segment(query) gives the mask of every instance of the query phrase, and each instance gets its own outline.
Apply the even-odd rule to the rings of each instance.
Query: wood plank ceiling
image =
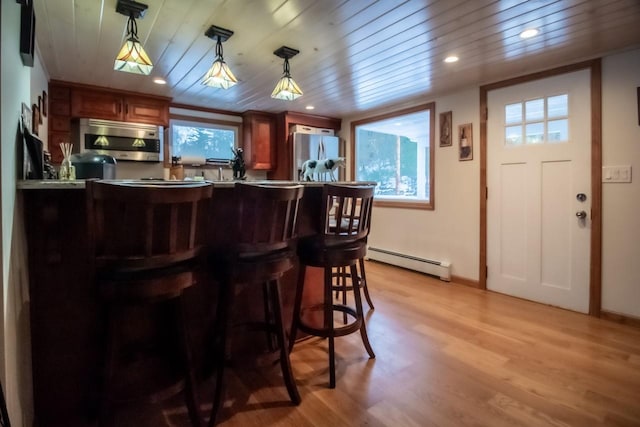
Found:
[[[250,110],[304,112],[307,105],[315,106],[314,114],[345,117],[394,105],[430,101],[439,94],[599,56],[606,53],[640,46],[640,1],[636,0],[469,0],[141,0],[149,6],[144,17],[138,21],[138,34],[155,67],[150,77],[113,71],[113,61],[125,38],[127,17],[115,12],[116,0],[34,0],[37,22],[37,44],[50,78],[173,97],[174,102],[239,112]],[[227,90],[206,87],[199,83],[215,57],[215,42],[203,35],[212,24],[236,32],[223,46],[225,60],[239,80],[237,85]],[[282,72],[283,61],[272,53],[283,44],[301,51],[290,60],[291,74],[305,94],[295,101],[274,100],[269,96]],[[523,41],[518,35],[526,28],[538,28],[540,35]],[[452,65],[442,62],[447,55],[456,55],[461,59]],[[153,77],[164,77],[168,85],[160,86],[152,82]]]

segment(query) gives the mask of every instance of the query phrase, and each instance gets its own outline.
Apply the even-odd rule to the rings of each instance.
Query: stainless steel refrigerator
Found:
[[[293,137],[293,163],[292,180],[301,180],[301,171],[303,163],[308,160],[318,160],[333,159],[344,156],[339,137],[333,135],[333,130],[313,128],[304,126],[306,127],[298,127],[292,135]],[[315,174],[313,179],[317,181],[330,181],[332,177],[327,173],[322,174]],[[335,178],[339,181],[344,180],[344,168],[338,168],[334,173]]]

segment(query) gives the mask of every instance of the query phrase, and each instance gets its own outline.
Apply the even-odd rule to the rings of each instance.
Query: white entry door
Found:
[[[587,313],[589,306],[589,269],[591,221],[591,147],[590,76],[588,69],[490,91],[488,95],[487,148],[487,289],[539,302]]]

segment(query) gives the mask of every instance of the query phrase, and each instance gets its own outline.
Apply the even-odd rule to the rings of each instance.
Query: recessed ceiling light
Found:
[[[527,29],[520,33],[520,38],[525,39],[531,38],[539,34],[539,30],[535,29]]]
[[[167,83],[166,80],[160,77],[155,77],[153,80],[154,83],[156,84],[163,85]]]
[[[449,56],[444,59],[444,62],[449,63],[453,63],[458,61],[460,59],[456,56],[452,55],[453,56]]]
[[[313,110],[315,107],[312,105],[308,105],[304,108],[308,110]]]

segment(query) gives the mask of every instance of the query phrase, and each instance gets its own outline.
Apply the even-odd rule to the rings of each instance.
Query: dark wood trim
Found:
[[[339,118],[327,117],[296,112],[286,111],[283,114],[287,116],[287,121],[291,124],[299,124],[314,127],[334,129],[337,133],[341,129],[342,119]]]
[[[242,117],[242,113],[224,110],[205,107],[195,106],[184,104],[171,102],[168,108],[177,108],[191,110],[206,112],[210,113],[219,114]]]
[[[600,316],[601,310],[602,288],[602,78],[601,61],[599,58],[592,61],[590,66],[591,74],[591,190],[592,203],[591,210],[591,236],[590,259],[590,287],[589,314],[593,316]]]
[[[640,318],[608,311],[604,310],[600,310],[600,317],[606,320],[612,321],[618,323],[631,326],[633,327],[640,328]]]
[[[355,128],[359,125],[387,119],[420,111],[429,110],[430,122],[430,159],[429,170],[430,198],[429,202],[398,202],[387,200],[374,200],[374,206],[414,209],[435,210],[435,185],[434,181],[435,171],[435,139],[435,124],[436,116],[435,112],[436,106],[435,101],[415,106],[353,121],[350,124],[350,172],[350,179],[355,181]]]
[[[591,163],[592,197],[591,215],[592,221],[590,251],[590,289],[589,314],[593,316],[599,316],[601,312],[601,302],[602,222],[601,218],[602,204],[601,172],[602,160],[602,125],[601,60],[598,58],[591,60],[563,66],[548,70],[517,77],[486,85],[480,86],[480,218],[479,283],[481,289],[486,289],[487,241],[487,215],[486,211],[487,171],[486,149],[487,141],[487,99],[489,91],[523,83],[586,69],[591,70]]]
[[[214,124],[242,128],[243,123],[242,121],[234,122],[235,121],[222,120],[210,118],[205,118],[197,116],[179,115],[174,114],[170,114],[169,117],[170,120],[178,120],[210,124]]]
[[[638,121],[639,126],[640,124],[640,87],[637,87],[637,101],[638,105],[637,107]]]
[[[144,93],[131,91],[116,89],[99,86],[64,81],[52,79],[49,83],[51,85],[64,86],[70,88],[86,89],[94,91],[105,92],[116,94],[125,95],[138,96],[150,99],[155,99],[170,102],[172,98],[168,97]]]
[[[451,282],[454,283],[459,284],[478,289],[480,289],[480,282],[477,280],[467,278],[460,276],[452,275],[451,278]]]

